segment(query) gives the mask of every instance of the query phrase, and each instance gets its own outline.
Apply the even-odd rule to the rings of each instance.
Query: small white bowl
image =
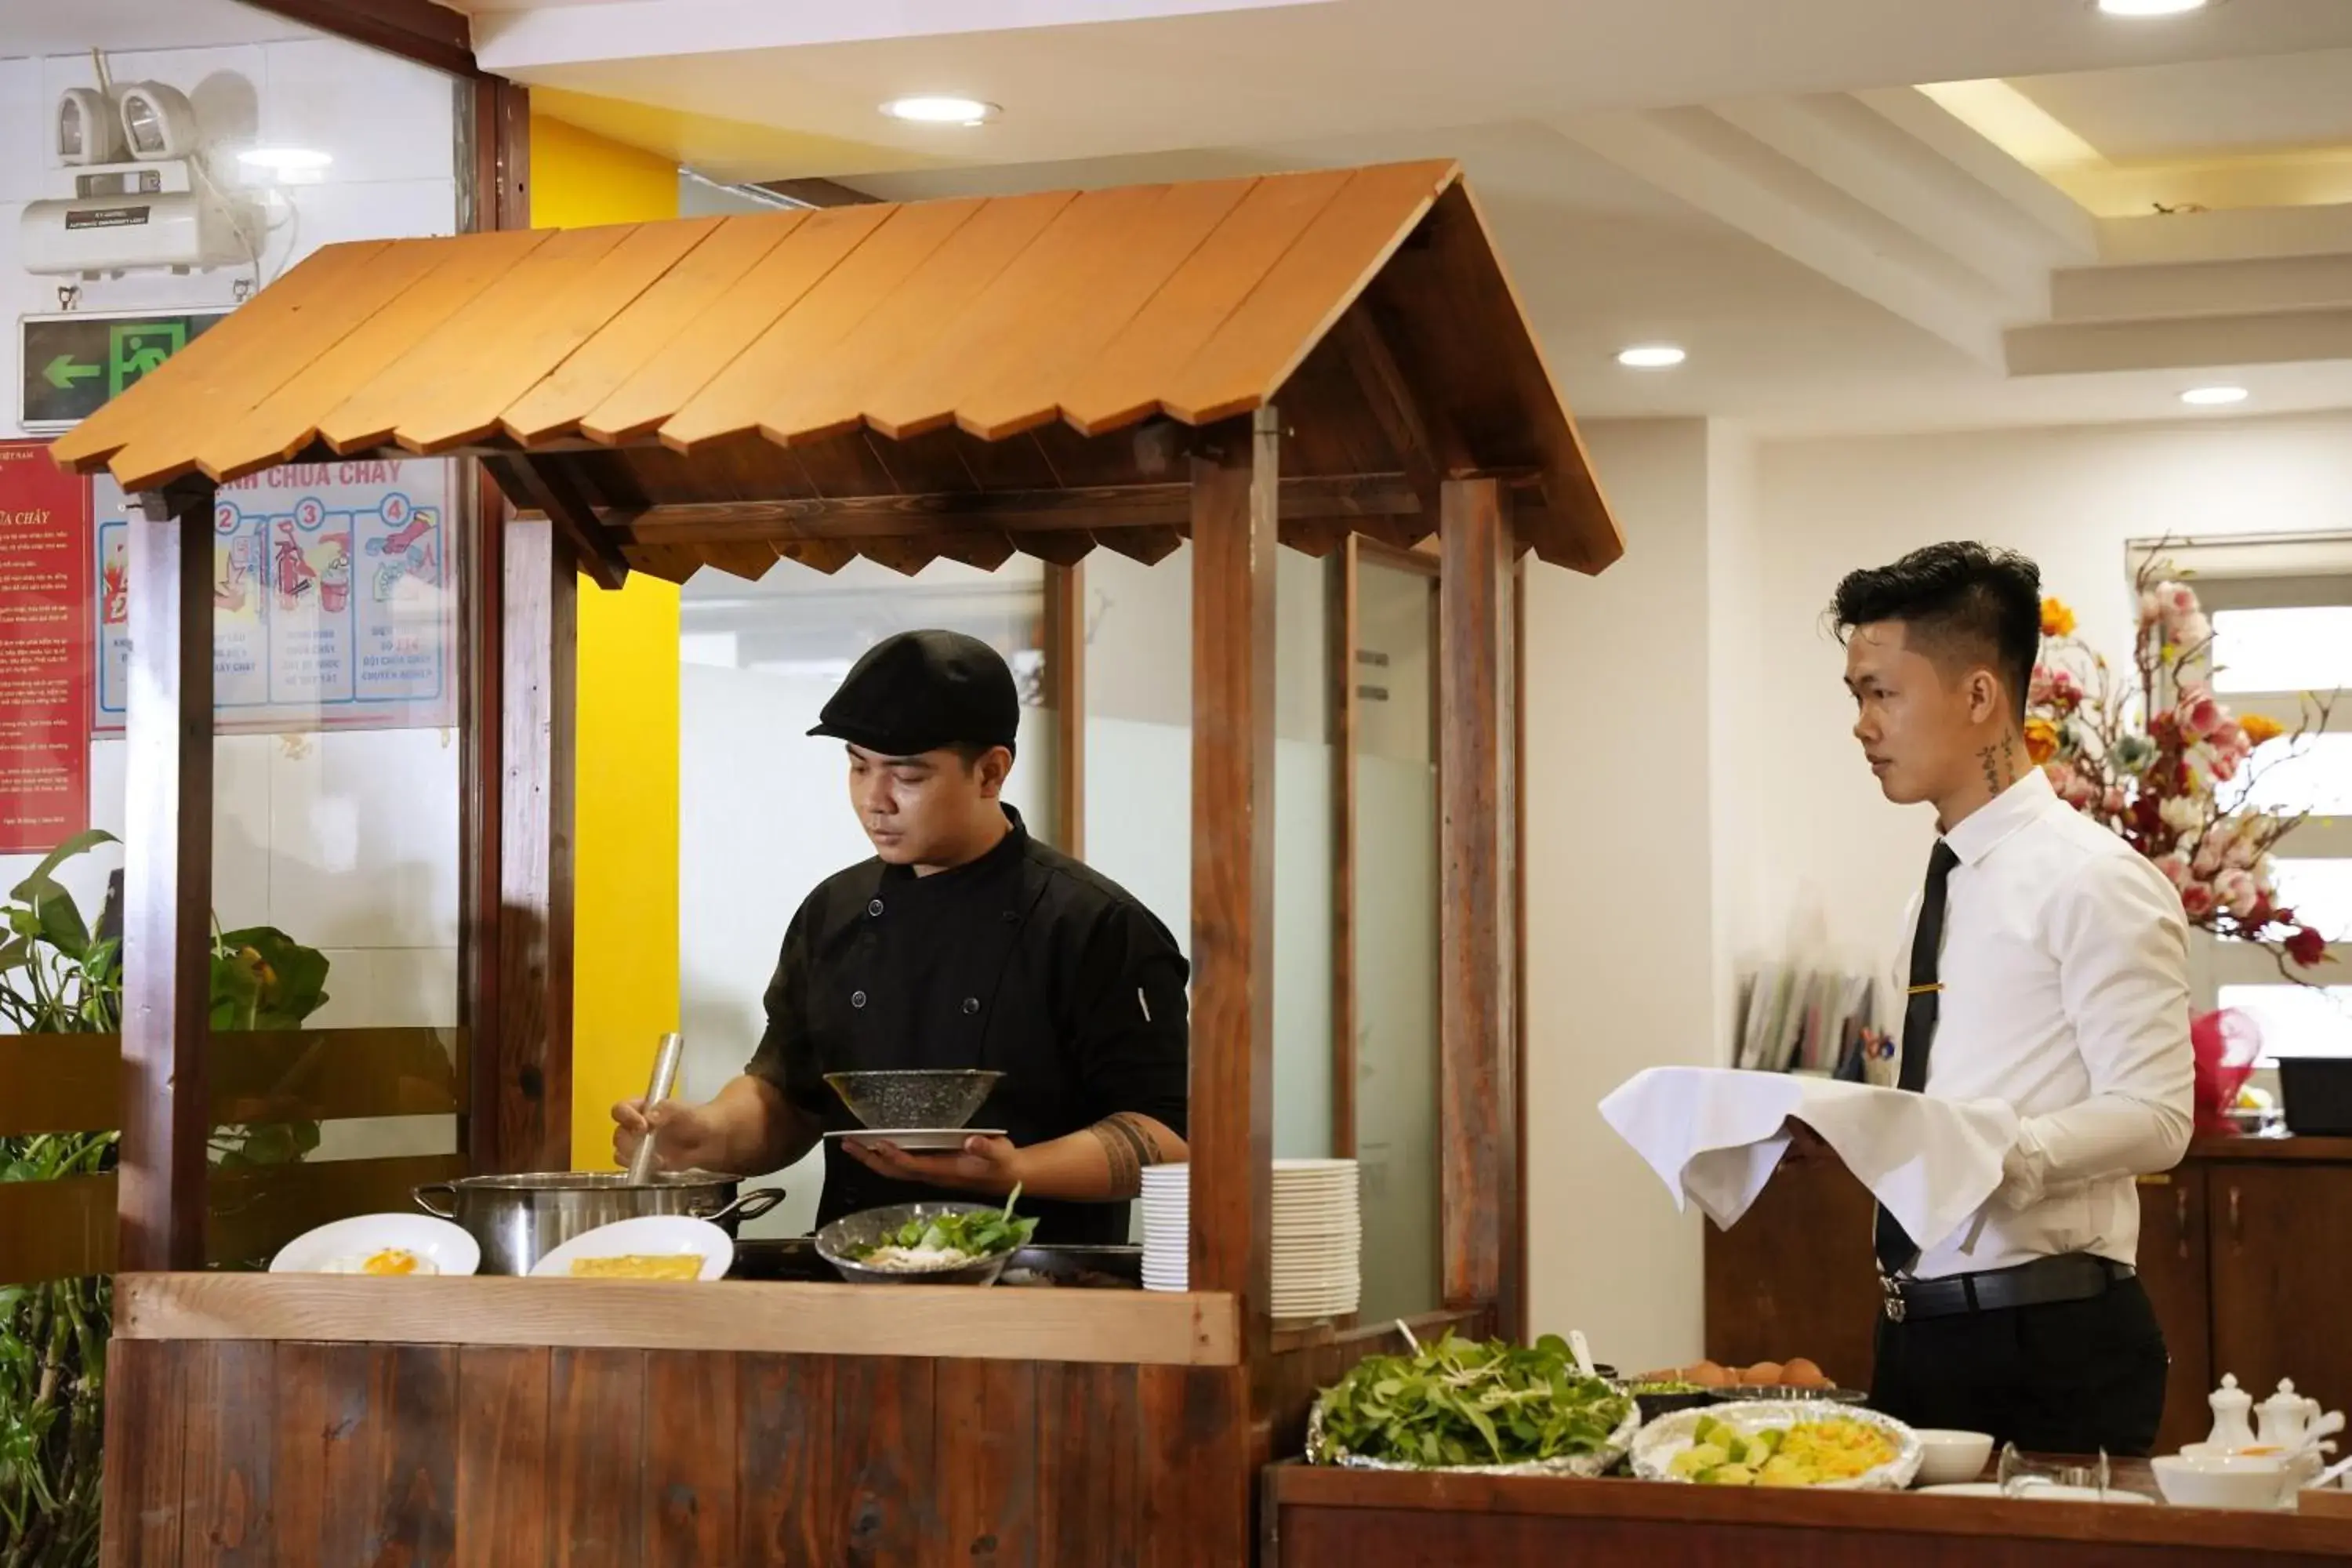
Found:
[[[272,1259],[268,1272],[359,1274],[362,1261],[381,1250],[396,1249],[411,1252],[430,1268],[418,1272],[467,1277],[476,1273],[479,1264],[479,1246],[470,1234],[451,1222],[418,1214],[385,1213],[351,1217],[314,1228],[287,1244]]]
[[[575,1259],[627,1256],[697,1256],[701,1259],[698,1280],[708,1281],[723,1278],[732,1264],[734,1244],[723,1229],[707,1220],[675,1215],[638,1216],[597,1227],[579,1235],[543,1256],[530,1272],[532,1277],[569,1277]]]
[[[2167,1501],[2177,1506],[2268,1510],[2279,1508],[2287,1496],[2289,1477],[2286,1465],[2278,1458],[2176,1454],[2158,1457],[2150,1462],[2158,1483]]]
[[[1916,1482],[1923,1486],[1956,1485],[1975,1481],[1982,1474],[1992,1451],[1993,1440],[1990,1435],[1953,1429],[1917,1429],[1916,1434],[1924,1454]]]

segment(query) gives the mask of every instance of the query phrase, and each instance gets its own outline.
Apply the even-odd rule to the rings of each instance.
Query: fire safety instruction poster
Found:
[[[449,726],[456,722],[455,595],[447,552],[447,462],[371,459],[281,467],[220,488],[213,518],[215,710],[222,732]],[[121,730],[126,718],[128,523],[121,490],[102,476],[94,483],[100,638],[95,724],[100,731]]]
[[[42,852],[89,826],[89,721],[91,598],[87,552],[89,531],[89,492],[83,479],[58,469],[44,442],[0,442],[0,853]]]

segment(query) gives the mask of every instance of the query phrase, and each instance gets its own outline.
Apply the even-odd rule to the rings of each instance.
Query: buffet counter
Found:
[[[1866,1492],[1699,1488],[1638,1481],[1533,1479],[1339,1469],[1284,1463],[1264,1473],[1265,1564],[1277,1568],[1377,1568],[1476,1563],[1484,1568],[1533,1568],[1576,1563],[1639,1563],[1646,1568],[2315,1568],[2352,1558],[2352,1518]],[[2154,1497],[2145,1464],[2129,1464],[2119,1483]]]
[[[881,1289],[840,1284],[138,1274],[121,1277],[108,1404],[105,1562],[112,1568],[173,1568],[200,1563],[404,1563],[506,1568],[542,1564],[834,1564],[845,1562],[1235,1564],[1249,1556],[1247,1379],[1233,1297],[1082,1289]]]

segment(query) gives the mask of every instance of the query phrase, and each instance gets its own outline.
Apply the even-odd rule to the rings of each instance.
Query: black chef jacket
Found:
[[[990,1068],[1004,1074],[971,1125],[1003,1129],[1015,1145],[1027,1146],[1078,1131],[1118,1111],[1141,1112],[1184,1135],[1188,1096],[1187,964],[1166,926],[1118,884],[1032,838],[1010,807],[1011,832],[980,860],[925,877],[873,858],[830,877],[806,899],[790,924],[766,998],[767,1029],[746,1071],[768,1080],[831,1131],[859,1125],[824,1078],[825,1072],[899,1068]],[[894,1181],[866,1169],[829,1139],[818,1225],[877,1205],[968,1195]],[[1038,1240],[1118,1245],[1129,1239],[1129,1205],[1023,1199],[1020,1209],[1039,1218]]]

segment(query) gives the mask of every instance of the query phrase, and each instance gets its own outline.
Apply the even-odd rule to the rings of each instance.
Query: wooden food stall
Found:
[[[1429,163],[1185,184],[337,246],[322,250],[57,445],[61,459],[141,495],[131,546],[133,661],[120,1310],[107,1427],[109,1563],[966,1562],[1238,1563],[1253,1556],[1258,1468],[1295,1447],[1307,1401],[1370,1342],[1335,1330],[1277,1334],[1269,1318],[1275,549],[1327,552],[1353,532],[1402,546],[1440,537],[1443,1321],[1511,1329],[1519,1318],[1512,568],[1519,552],[1597,573],[1622,546],[1457,169]],[[635,570],[681,581],[705,565],[754,578],[782,558],[830,571],[860,554],[907,572],[941,556],[992,570],[1018,551],[1066,564],[1099,547],[1153,563],[1191,541],[1193,603],[1191,1292],[886,1290],[838,1285],[351,1279],[200,1273],[204,1218],[214,487],[277,464],[373,453],[476,458],[517,513],[479,530],[465,741],[487,785],[466,803],[472,1167],[545,1165],[567,1103],[573,597],[580,574],[610,588]]]

